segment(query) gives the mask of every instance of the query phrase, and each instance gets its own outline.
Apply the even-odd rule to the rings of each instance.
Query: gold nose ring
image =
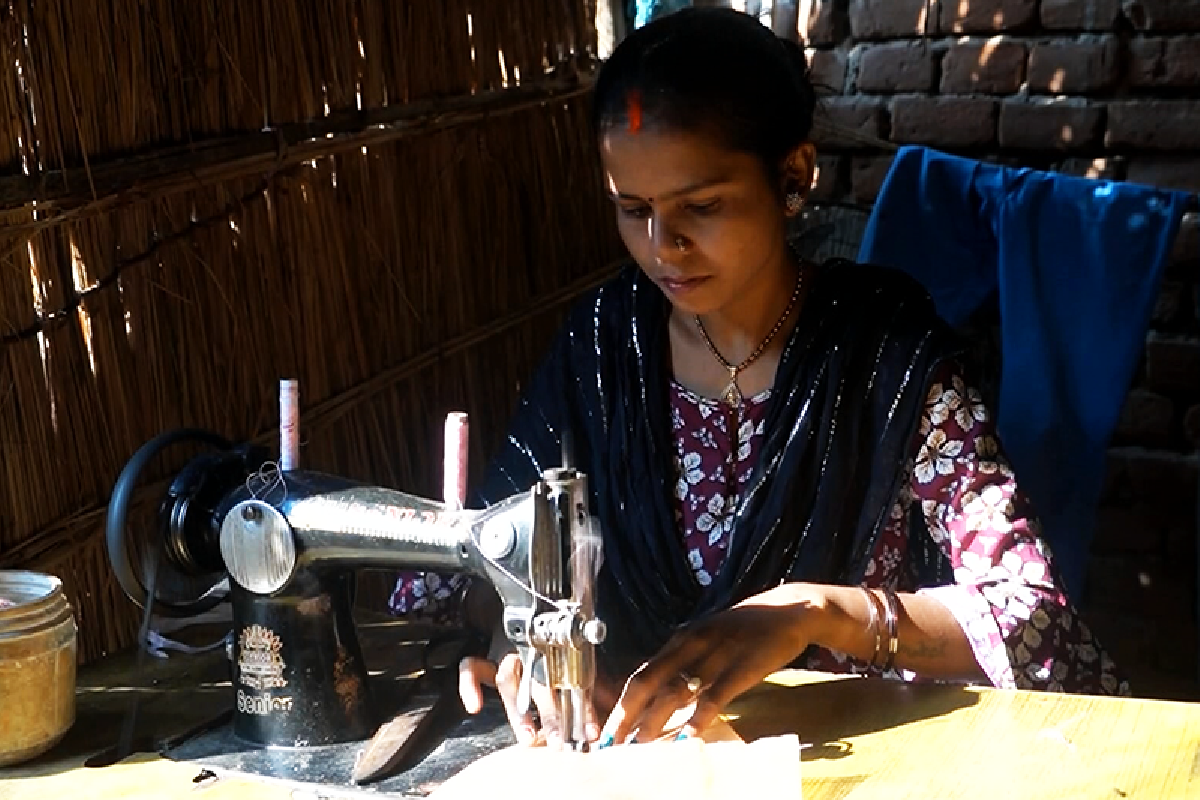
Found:
[[[687,248],[687,240],[682,236],[675,236],[675,243],[678,249],[682,252],[686,252]]]

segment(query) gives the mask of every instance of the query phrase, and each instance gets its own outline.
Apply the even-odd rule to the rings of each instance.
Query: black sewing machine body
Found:
[[[228,598],[234,622],[229,650],[235,704],[232,729],[236,738],[256,746],[301,747],[357,741],[372,736],[387,711],[375,703],[352,617],[354,573],[363,567],[466,573],[491,583],[504,606],[503,628],[525,664],[522,697],[527,704],[535,665],[557,693],[567,730],[584,743],[582,713],[594,680],[594,645],[604,639],[604,625],[593,617],[589,577],[580,573],[572,550],[596,545],[586,511],[586,478],[572,469],[549,470],[535,487],[483,510],[453,510],[436,501],[315,471],[264,472],[263,453],[255,448],[230,448],[197,457],[175,479],[160,508],[162,547],[157,563],[158,579],[211,587],[186,601],[160,598],[154,590],[154,570],[147,581],[136,571],[125,543],[125,507],[138,472],[158,450],[186,434],[148,442],[122,473],[110,505],[108,543],[113,570],[131,598],[162,613],[183,617]]]

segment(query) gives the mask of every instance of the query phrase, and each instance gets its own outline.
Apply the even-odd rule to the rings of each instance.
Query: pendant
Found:
[[[730,380],[722,397],[725,402],[732,407],[736,407],[740,405],[743,398],[737,383],[737,368],[730,368]]]

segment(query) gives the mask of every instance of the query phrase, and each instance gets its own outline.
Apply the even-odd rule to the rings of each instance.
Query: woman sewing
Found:
[[[947,679],[1053,691],[1117,694],[1129,690],[1062,592],[1049,551],[954,342],[921,287],[897,272],[848,262],[807,263],[788,246],[787,222],[801,210],[813,179],[815,154],[810,138],[816,100],[802,50],[744,14],[724,9],[688,9],[651,22],[628,36],[601,69],[595,87],[595,130],[609,194],[632,265],[578,305],[527,389],[481,494],[487,503],[526,489],[560,459],[562,431],[569,430],[603,533],[604,560],[597,589],[598,614],[607,622],[595,732],[599,746],[657,738],[671,714],[696,702],[681,736],[701,731],[730,701],[786,665],[914,679]],[[520,740],[535,738],[535,717],[512,712],[520,664],[515,655],[464,663],[462,692],[469,711],[480,708],[480,683],[498,685]],[[397,611],[434,589],[409,582],[396,588]],[[553,726],[550,705],[539,703],[540,725]]]

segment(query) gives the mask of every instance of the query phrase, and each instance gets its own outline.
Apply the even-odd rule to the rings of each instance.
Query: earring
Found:
[[[687,240],[682,236],[675,236],[675,243],[680,252],[686,252],[688,248]]]
[[[804,196],[798,191],[794,191],[786,193],[785,200],[786,210],[789,215],[795,215],[800,211],[804,203]]]

